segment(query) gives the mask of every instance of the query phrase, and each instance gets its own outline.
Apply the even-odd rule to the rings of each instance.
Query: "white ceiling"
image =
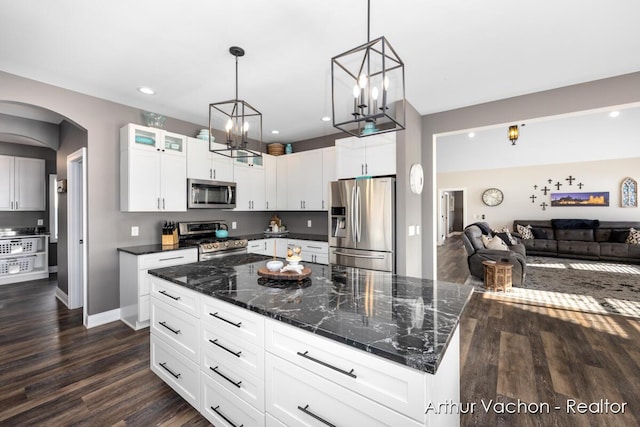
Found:
[[[264,141],[290,142],[337,132],[330,123],[319,120],[330,113],[330,58],[366,41],[366,1],[236,0],[115,0],[107,1],[65,0],[47,1],[25,0],[1,0],[0,5],[0,70],[202,125],[208,123],[207,103],[231,99],[234,95],[234,59],[227,51],[232,44],[244,47],[247,55],[240,59],[239,95],[263,113]],[[384,34],[405,63],[407,99],[422,115],[572,84],[640,71],[640,3],[636,0],[544,0],[535,2],[451,0],[371,0],[371,39]],[[148,85],[158,92],[152,96],[141,95],[135,88]],[[279,129],[280,135],[271,135],[271,129]]]

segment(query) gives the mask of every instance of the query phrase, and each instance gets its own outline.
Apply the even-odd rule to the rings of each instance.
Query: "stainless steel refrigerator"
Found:
[[[330,263],[376,270],[395,272],[395,178],[368,178],[360,179],[335,181],[330,183],[329,248]]]

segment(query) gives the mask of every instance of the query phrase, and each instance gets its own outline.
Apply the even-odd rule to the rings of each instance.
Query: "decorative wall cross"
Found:
[[[534,195],[531,195],[530,198],[532,201],[532,203],[535,203],[535,199],[538,197]]]
[[[565,180],[569,181],[569,185],[571,186],[573,181],[576,179],[577,178],[575,178],[570,175],[569,177],[565,179]]]
[[[540,206],[541,206],[543,211],[547,209],[545,208],[549,205],[545,202],[541,203]]]
[[[577,184],[580,189],[583,189],[581,188],[585,185],[582,183],[578,183],[580,184]]]
[[[548,179],[548,183],[551,184],[553,180],[552,179]]]
[[[539,187],[536,185],[533,186],[534,190],[535,190]]]
[[[562,184],[559,181],[555,184],[553,185],[557,188],[558,192],[560,190],[560,186],[564,185]]]
[[[552,190],[550,189],[545,186],[545,187],[540,190],[544,193],[545,197],[546,196],[548,191]]]

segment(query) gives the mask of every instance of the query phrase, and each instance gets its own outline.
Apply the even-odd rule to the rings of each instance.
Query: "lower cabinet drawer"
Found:
[[[155,297],[151,298],[151,322],[150,320],[151,333],[162,338],[167,342],[171,344],[174,349],[195,363],[199,363],[199,331],[200,323],[199,319],[195,317],[182,312],[176,308],[169,305]]]
[[[151,370],[155,373],[166,383],[171,387],[190,404],[196,408],[200,408],[200,378],[201,374],[199,365],[186,358],[178,353],[167,344],[152,333],[150,338]]]
[[[214,426],[259,427],[265,426],[265,418],[264,413],[259,411],[236,396],[227,392],[225,388],[215,380],[208,377],[208,375],[202,375],[202,404],[200,411]]]
[[[149,279],[151,286],[150,292],[151,296],[154,296],[170,305],[196,317],[199,317],[200,307],[200,298],[197,292],[181,286],[172,283],[149,274]]]
[[[214,298],[208,297],[202,297],[202,311],[201,316],[203,324],[209,325],[216,330],[224,331],[233,336],[247,341],[259,347],[263,347],[264,343],[264,316],[252,312],[248,310]]]
[[[382,358],[331,340],[271,319],[265,319],[265,347],[266,351],[366,397],[417,420],[423,420],[426,407],[426,374]]]
[[[341,426],[390,426],[417,427],[421,425],[415,421],[358,394],[335,384],[276,356],[266,353],[266,411],[286,425],[294,426],[303,425],[319,425],[323,424]]]
[[[265,414],[266,423],[266,427],[287,427],[286,425],[271,415],[267,413],[268,414]]]

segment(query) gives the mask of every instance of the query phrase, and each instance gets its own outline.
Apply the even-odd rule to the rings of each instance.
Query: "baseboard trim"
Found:
[[[57,299],[61,302],[68,308],[68,295],[63,291],[60,288],[56,287],[56,291],[55,295]]]
[[[87,322],[86,326],[88,329],[99,326],[116,321],[120,321],[120,308],[92,315],[87,316]]]

